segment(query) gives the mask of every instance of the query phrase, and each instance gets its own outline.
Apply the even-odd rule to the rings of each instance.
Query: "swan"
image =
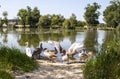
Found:
[[[69,63],[69,55],[68,55],[66,50],[62,50],[61,54],[62,62],[64,62],[68,61]]]
[[[77,43],[73,43],[68,50],[67,54],[73,57],[76,53],[78,53],[84,48],[84,44]]]
[[[79,58],[81,61],[85,61],[91,58],[92,58],[93,54],[94,53],[90,52],[87,53],[85,49],[82,49],[80,53],[78,54]]]
[[[82,61],[86,61],[87,57],[88,59],[88,54],[87,54],[85,49],[83,49],[79,52],[78,56],[81,62]]]
[[[46,48],[42,49],[45,51],[43,52],[45,56],[46,57],[50,60],[54,62],[56,61],[57,56],[56,55],[58,52],[56,48],[57,47],[53,47],[56,49],[54,50],[49,50]]]
[[[73,56],[77,53],[78,53],[84,48],[84,44],[77,43],[73,43],[69,48],[66,52],[65,50],[66,55],[72,56],[70,57],[73,58]],[[53,41],[48,41],[49,44],[52,45],[58,49],[56,50],[59,50],[61,54],[62,52],[64,58],[65,54],[63,54],[63,50],[64,50],[60,44],[59,42]]]
[[[26,51],[26,55],[29,57],[32,57],[32,50],[31,50],[29,46],[28,48],[28,42],[24,43],[26,44],[25,51]]]
[[[40,58],[40,53],[41,53],[43,48],[42,47],[42,43],[39,42],[39,47],[37,48],[32,52],[32,51],[28,45],[29,45],[27,41],[25,44],[26,44],[25,51],[26,51],[26,55],[29,57],[33,59],[37,59]]]
[[[40,53],[41,53],[43,49],[42,44],[40,41],[39,44],[38,48],[36,48],[36,51],[35,49],[32,55],[32,58],[35,59],[40,59]]]
[[[88,55],[88,60],[92,58],[93,58],[93,52],[91,51],[89,51],[87,55]]]
[[[61,57],[60,57],[62,60],[62,62],[68,61],[69,63],[69,58],[66,50],[62,48],[62,47],[59,42],[55,41],[48,41],[49,44],[55,47],[56,47],[56,48],[60,53]]]
[[[62,52],[62,48],[59,42],[55,41],[53,41],[49,40],[48,43],[49,44],[55,47],[56,47],[57,51],[58,51]]]

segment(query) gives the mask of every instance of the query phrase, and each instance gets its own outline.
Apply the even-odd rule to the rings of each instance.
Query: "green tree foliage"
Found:
[[[84,27],[86,24],[86,22],[82,21],[77,21],[77,27]]]
[[[66,19],[61,15],[57,15],[53,14],[51,17],[51,24],[53,28],[54,26],[54,28],[58,26],[62,26],[62,22]]]
[[[8,23],[8,19],[7,18],[8,14],[7,11],[4,11],[2,15],[4,16],[4,20],[3,18],[4,23],[8,24],[6,23]]]
[[[36,26],[38,22],[40,17],[40,13],[37,7],[35,7],[32,11],[31,7],[27,6],[27,9],[20,9],[17,15],[20,17],[21,23],[22,24],[25,26],[26,25],[30,25],[31,27],[35,27]]]
[[[53,14],[51,18],[51,23],[52,27],[54,24],[55,26],[58,25],[59,21],[59,15],[57,15]]]
[[[65,19],[63,23],[63,28],[68,29],[75,29],[75,28],[77,25],[76,15],[72,13],[72,14],[69,19]]]
[[[37,7],[35,7],[32,12],[32,26],[36,26],[39,20],[40,16],[40,12]]]
[[[65,29],[69,29],[70,27],[70,23],[69,19],[66,19],[63,23],[63,28]]]
[[[72,14],[69,20],[70,22],[70,27],[71,29],[75,29],[76,23],[77,25],[76,15],[72,13]]]
[[[27,25],[28,21],[27,22],[28,19],[27,14],[27,10],[25,9],[20,9],[17,15],[20,17],[21,23],[21,24],[25,26],[26,23]],[[27,20],[25,19],[27,18]]]
[[[98,3],[93,3],[93,5],[88,4],[86,8],[84,9],[86,10],[84,14],[84,19],[85,17],[86,23],[90,26],[96,26],[98,23],[99,25],[99,23],[98,19],[100,14],[99,11],[96,10],[100,9],[100,5],[96,4]]]
[[[120,1],[118,0],[112,0],[114,1],[110,1],[110,5],[106,8],[104,12],[103,11],[104,20],[107,24],[108,27],[114,27],[115,28],[119,25],[120,21]]]
[[[49,15],[43,15],[45,16],[41,16],[39,19],[39,21],[37,25],[40,26],[44,27],[45,26],[50,26],[51,24],[51,16]]]
[[[31,20],[32,22],[32,11],[31,7],[27,6],[27,11],[26,22],[27,26],[29,23],[30,27],[32,25]]]
[[[64,21],[65,20],[64,16],[60,15],[59,16],[59,21],[58,25],[61,26],[62,26],[62,24]]]
[[[106,27],[106,24],[105,23],[101,23],[97,26],[100,27]]]
[[[60,15],[54,15],[56,14],[51,15],[47,14],[49,15],[44,15],[39,18],[39,21],[37,25],[38,25],[43,27],[48,26],[52,28],[54,28],[61,27],[64,20],[65,20],[64,16]]]

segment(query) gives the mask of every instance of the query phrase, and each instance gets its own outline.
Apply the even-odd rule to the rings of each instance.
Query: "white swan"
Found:
[[[28,42],[24,43],[26,44],[25,51],[26,51],[26,55],[29,57],[32,57],[32,51],[28,46]]]
[[[77,52],[78,53],[84,48],[84,44],[77,43],[73,43],[68,50],[67,54],[71,55],[73,58],[73,54],[74,56]]]
[[[50,41],[49,39],[48,43],[53,46],[58,50],[56,51],[61,51],[61,47],[59,42],[55,41]]]

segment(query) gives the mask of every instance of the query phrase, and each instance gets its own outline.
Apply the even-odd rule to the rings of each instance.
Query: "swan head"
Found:
[[[28,42],[25,42],[25,44],[28,44]]]
[[[44,51],[48,49],[46,48],[43,49]]]

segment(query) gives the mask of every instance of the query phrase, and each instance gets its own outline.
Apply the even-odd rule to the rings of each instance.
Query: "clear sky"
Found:
[[[97,2],[100,6],[101,4],[101,9],[99,10],[101,13],[101,15],[99,19],[100,22],[103,22],[102,17],[103,19],[102,13],[109,4],[110,0],[0,0],[0,6],[1,4],[0,11],[0,17],[2,17],[2,13],[3,11],[7,11],[8,13],[8,19],[12,19],[16,17],[17,17],[17,12],[18,14],[19,9],[24,8],[26,9],[26,6],[30,6],[33,10],[34,7],[38,7],[39,11],[40,9],[40,13],[41,15],[50,14],[60,14],[64,16],[65,18],[69,18],[73,12],[76,15],[78,20],[84,21],[84,17],[83,17],[85,10],[85,6],[86,8],[87,4],[92,4],[93,2]]]

